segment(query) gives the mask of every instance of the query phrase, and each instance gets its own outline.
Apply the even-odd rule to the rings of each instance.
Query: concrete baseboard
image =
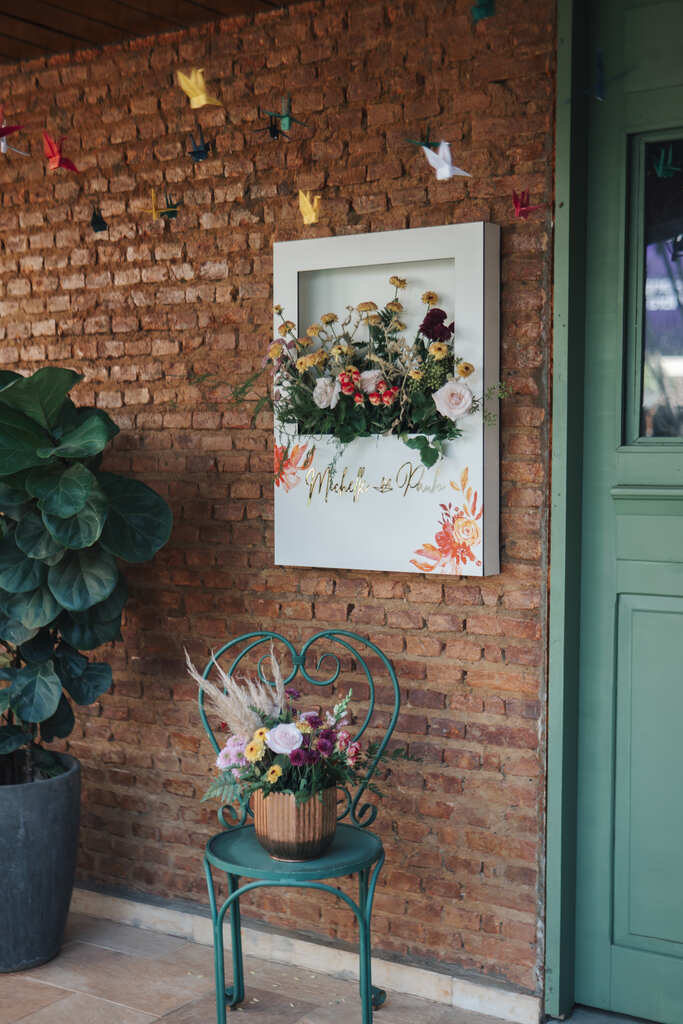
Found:
[[[539,997],[414,966],[372,957],[373,983],[394,991],[420,997],[518,1024],[539,1024],[541,1017],[541,1002]],[[74,892],[70,909],[92,916],[182,937],[204,945],[213,945],[211,918],[198,913],[121,897],[77,887]],[[246,954],[328,974],[350,978],[358,978],[358,956],[350,951],[263,929],[243,926],[243,947]],[[229,948],[229,930],[226,934],[226,947]]]

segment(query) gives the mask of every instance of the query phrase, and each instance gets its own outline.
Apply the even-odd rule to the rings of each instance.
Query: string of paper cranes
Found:
[[[420,139],[405,139],[409,143],[420,148],[439,182],[456,177],[471,177],[470,173],[454,164],[449,143],[432,139],[429,127]],[[189,99],[190,108],[195,111],[207,106],[224,107],[222,101],[210,92],[204,77],[204,68],[192,68],[188,74],[176,71],[176,83]],[[280,111],[264,110],[260,116],[268,119],[266,125],[252,131],[266,134],[273,140],[288,139],[293,123],[307,128],[307,124],[292,114],[291,96],[283,97]],[[43,149],[49,172],[61,169],[77,174],[81,173],[73,161],[64,155],[62,149],[67,137],[56,140],[43,129]],[[201,125],[197,123],[197,139],[192,132],[188,139],[190,147],[187,152],[193,163],[200,163],[216,152],[216,139],[205,140]],[[299,210],[305,225],[317,224],[321,214],[322,197],[299,189],[298,196]],[[156,191],[151,189],[151,207],[142,211],[151,215],[153,222],[160,219],[171,220],[177,218],[182,201],[174,202],[170,194],[166,192],[164,204],[158,205]],[[7,138],[24,129],[22,124],[8,125],[0,105],[0,154],[14,153],[21,156],[30,156],[27,152],[9,143]],[[512,193],[514,217],[526,220],[531,212],[542,208],[545,204],[530,206],[528,190]],[[109,230],[100,207],[94,207],[90,225],[95,233]],[[671,164],[671,155],[662,158],[662,173],[666,174]]]

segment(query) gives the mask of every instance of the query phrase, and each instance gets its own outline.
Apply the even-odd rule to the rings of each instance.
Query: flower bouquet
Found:
[[[437,306],[438,295],[428,290],[421,297],[428,309],[412,343],[402,336],[406,326],[400,318],[405,308],[397,296],[407,282],[394,274],[388,279],[395,293],[381,310],[373,300],[347,307],[347,314],[341,322],[335,313],[326,313],[299,338],[293,322],[285,318],[281,305],[273,308],[280,321],[277,338],[270,346],[265,362],[272,364],[274,379],[273,403],[276,420],[282,428],[295,423],[300,434],[335,436],[343,446],[358,437],[382,434],[398,434],[407,446],[417,450],[424,465],[432,467],[444,452],[444,443],[462,436],[462,418],[479,410],[486,399],[503,392],[499,384],[483,397],[476,397],[466,382],[476,368],[454,352],[454,323],[447,324],[447,313]]]
[[[349,732],[351,691],[328,711],[300,710],[301,693],[290,687],[285,688],[277,660],[271,656],[273,684],[242,679],[238,682],[215,663],[220,685],[203,678],[187,658],[188,670],[204,694],[207,705],[218,717],[229,735],[216,760],[218,773],[202,799],[218,799],[222,805],[238,804],[244,808],[252,798],[256,833],[262,845],[272,854],[283,859],[298,860],[318,856],[333,840],[337,815],[336,789],[359,785],[376,762],[384,756],[377,743],[371,741],[364,748]],[[390,758],[406,757],[403,750],[393,750]],[[369,784],[368,788],[380,796],[378,789]]]

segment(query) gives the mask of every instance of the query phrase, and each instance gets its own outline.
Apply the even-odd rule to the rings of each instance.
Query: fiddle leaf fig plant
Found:
[[[82,377],[72,370],[46,366],[27,378],[10,371],[0,371],[0,758],[26,748],[29,779],[35,766],[45,775],[60,770],[40,744],[68,736],[75,723],[72,703],[84,706],[97,700],[112,684],[112,672],[109,664],[90,661],[83,653],[120,638],[121,615],[129,593],[116,559],[139,564],[151,558],[169,540],[173,517],[165,500],[145,484],[99,469],[103,450],[119,429],[104,411],[74,405],[68,393]]]

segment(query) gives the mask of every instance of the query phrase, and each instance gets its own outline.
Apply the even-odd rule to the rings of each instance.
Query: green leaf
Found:
[[[37,455],[42,459],[64,458],[69,459],[84,458],[96,455],[104,449],[109,440],[117,434],[119,429],[106,414],[98,410],[92,410],[88,418],[72,430],[64,434],[59,445],[52,447],[42,446],[37,451]]]
[[[53,661],[49,661],[36,665],[29,665],[16,672],[10,690],[10,706],[24,722],[41,722],[53,715],[57,708],[62,692],[62,684],[54,669]]]
[[[35,637],[39,630],[25,627],[17,620],[13,620],[6,616],[0,614],[0,637],[7,642],[17,645],[23,644]]]
[[[71,706],[66,697],[62,693],[57,709],[53,715],[41,723],[40,727],[42,740],[46,742],[51,742],[56,738],[64,738],[70,734],[73,729],[75,722],[74,714]]]
[[[53,656],[54,642],[53,637],[50,631],[46,629],[42,629],[33,639],[21,644],[19,653],[22,659],[28,663],[40,663],[48,660]]]
[[[75,515],[82,510],[95,483],[95,477],[86,467],[78,462],[66,468],[60,466],[34,470],[27,476],[26,487],[31,495],[39,500],[41,512],[65,518]]]
[[[76,383],[82,380],[82,376],[74,371],[56,367],[43,367],[29,377],[19,377],[0,390],[0,403],[23,413],[46,429],[50,429],[57,419],[69,391]]]
[[[44,627],[53,621],[62,611],[62,607],[55,599],[47,585],[44,585],[32,592],[13,594],[6,604],[5,610],[8,615],[17,620],[24,626],[30,629]]]
[[[110,688],[112,681],[112,670],[110,665],[103,663],[90,663],[80,675],[76,676],[63,675],[62,680],[65,687],[75,702],[80,705],[89,705]]]
[[[38,513],[31,510],[19,521],[14,536],[17,547],[30,559],[39,559],[49,565],[56,564],[62,557],[65,551],[64,547],[58,543],[45,527],[42,519]]]
[[[48,584],[55,598],[68,610],[83,611],[106,599],[115,589],[118,578],[118,570],[114,558],[100,547],[101,546],[68,552],[58,564],[50,568],[48,574]]]
[[[31,735],[23,730],[20,726],[14,725],[5,725],[0,727],[0,755],[11,753],[25,745],[31,741]]]
[[[44,582],[47,572],[46,567],[39,561],[28,557],[17,545],[12,534],[0,540],[0,587],[11,593],[20,593],[34,590]]]
[[[97,542],[101,534],[107,517],[108,503],[107,499],[99,487],[95,485],[88,496],[84,506],[78,513],[67,518],[62,518],[56,515],[50,515],[43,510],[42,518],[47,530],[57,543],[69,549],[79,549],[88,548]]]
[[[26,490],[17,484],[14,477],[9,477],[4,480],[0,479],[0,512],[7,513],[19,510],[28,502],[28,496]]]
[[[20,378],[20,374],[10,370],[0,370],[0,390],[3,390],[16,380]]]
[[[75,613],[74,617],[78,619],[83,615],[88,615],[92,617],[92,621],[98,623],[110,622],[117,617],[120,621],[121,614],[128,599],[128,588],[124,577],[120,573],[116,587],[110,596],[104,601],[93,606],[85,613]]]
[[[11,476],[23,469],[33,467],[40,464],[41,460],[36,450],[49,443],[49,435],[30,419],[20,412],[0,403],[0,477]]]
[[[59,627],[63,637],[70,645],[81,650],[92,650],[106,643],[121,640],[121,614],[109,621],[97,622],[89,611],[84,613],[64,612],[59,621]]]
[[[101,545],[113,554],[129,562],[142,562],[152,557],[169,540],[173,519],[169,506],[155,491],[139,481],[108,473],[98,473],[98,481],[110,502],[108,515],[101,537]]]

